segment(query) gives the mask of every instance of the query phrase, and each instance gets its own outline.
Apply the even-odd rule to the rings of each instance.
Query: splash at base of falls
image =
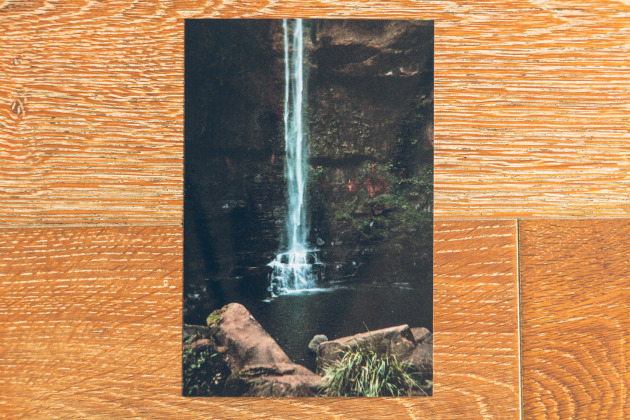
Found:
[[[323,277],[325,265],[320,261],[317,254],[318,250],[296,250],[277,254],[275,260],[268,264],[272,271],[269,276],[269,290],[271,297],[274,297],[297,290],[306,290],[314,288],[320,283]]]

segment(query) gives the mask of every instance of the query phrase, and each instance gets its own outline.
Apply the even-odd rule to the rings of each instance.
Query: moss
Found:
[[[350,191],[344,189],[345,185],[336,190],[330,189],[312,196],[314,206],[321,220],[325,221],[328,234],[323,235],[327,240],[357,245],[354,251],[339,249],[343,258],[354,259],[368,258],[372,255],[381,255],[390,258],[394,267],[411,269],[410,264],[417,269],[430,269],[432,254],[432,213],[429,208],[433,200],[433,172],[431,164],[419,164],[411,175],[399,171],[390,163],[364,161],[355,171],[353,180],[356,188]],[[318,166],[313,172],[313,181],[325,185],[330,185],[335,179],[328,169]],[[347,252],[353,255],[343,255]]]
[[[213,327],[218,326],[218,325],[222,320],[222,314],[225,310],[225,306],[224,308],[218,309],[214,311],[207,317],[206,322],[208,327]]]
[[[432,231],[433,173],[432,152],[425,140],[427,129],[433,122],[431,97],[420,91],[414,99],[414,106],[408,107],[402,113],[383,114],[379,125],[374,125],[374,112],[360,108],[358,103],[337,100],[343,92],[322,92],[313,109],[317,110],[309,116],[309,142],[313,161],[316,165],[311,172],[309,181],[312,185],[309,198],[314,217],[313,225],[318,228],[317,235],[327,243],[333,242],[341,247],[325,249],[337,260],[367,261],[370,257],[379,255],[390,260],[393,271],[430,269],[432,257]],[[370,264],[362,264],[363,269],[371,269]]]
[[[351,109],[345,102],[341,103],[336,100],[323,100],[323,106],[318,107],[318,112],[310,116],[309,127],[310,127],[309,140],[312,156],[336,159],[345,159],[359,156],[370,157],[379,156],[383,153],[370,145],[374,143],[373,123],[368,118],[363,111],[355,108]]]

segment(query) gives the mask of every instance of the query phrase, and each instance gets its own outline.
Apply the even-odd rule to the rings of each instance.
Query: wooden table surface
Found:
[[[0,5],[0,416],[11,418],[438,418],[537,418],[630,419],[630,193],[630,4],[625,0],[397,1],[179,1],[3,0]],[[197,399],[181,397],[183,105],[184,19],[206,17],[304,17],[411,18],[435,20],[435,396],[413,399]]]

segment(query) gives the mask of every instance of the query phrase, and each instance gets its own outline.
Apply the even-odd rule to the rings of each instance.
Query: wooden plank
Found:
[[[630,219],[619,220],[584,220],[578,221],[556,220],[522,222],[520,226],[520,264],[521,270],[522,336],[524,418],[630,419],[630,371],[627,364],[630,359],[629,333],[630,329]]]
[[[516,227],[513,221],[467,222],[437,222],[435,236],[435,396],[400,399],[245,399],[185,398],[180,396],[182,259],[181,227],[86,227],[0,229],[0,412],[10,417],[49,418],[93,417],[98,418],[144,417],[153,418],[211,417],[216,418],[427,418],[518,418],[518,385],[516,269]]]
[[[483,1],[309,2],[251,1],[247,2],[157,1],[134,2],[115,0],[104,3],[73,0],[57,2],[7,0],[0,7],[0,225],[34,225],[45,223],[180,223],[182,202],[183,34],[185,17],[325,17],[418,18],[435,20],[435,95],[436,217],[624,216],[629,214],[630,150],[627,109],[630,98],[628,56],[630,52],[630,5],[616,0],[590,0],[581,2],[522,0]]]

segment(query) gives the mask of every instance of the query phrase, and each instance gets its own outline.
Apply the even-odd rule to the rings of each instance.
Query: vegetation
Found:
[[[331,172],[318,164],[312,172],[311,202],[315,218],[314,225],[319,227],[321,236],[327,242],[352,244],[353,248],[338,249],[334,252],[342,253],[347,252],[352,255],[336,255],[337,260],[367,261],[374,255],[381,256],[389,261],[393,271],[414,271],[429,270],[432,265],[432,235],[433,169],[431,164],[418,164],[412,176],[405,176],[396,170],[393,163],[365,162],[349,171],[353,183],[351,187],[338,185],[339,180]]]
[[[355,347],[348,349],[343,355],[342,359],[328,367],[324,373],[324,383],[321,394],[330,397],[350,397],[411,396],[415,390],[421,394],[427,395],[432,386],[430,381],[423,380],[409,362],[400,362],[395,356],[388,353],[379,351],[373,346],[369,344],[362,343]]]
[[[219,348],[211,334],[209,329],[199,326],[185,326],[183,341],[184,346],[183,355],[183,367],[182,376],[184,396],[218,396],[222,395],[226,380],[230,374],[230,370],[224,357],[220,353]],[[221,322],[224,307],[211,313],[208,317],[207,322],[210,327],[214,326]]]
[[[208,396],[221,395],[229,372],[226,364],[217,353],[207,348],[198,351],[193,349],[185,349],[183,355],[183,392],[184,396]]]
[[[222,314],[225,308],[221,308],[214,311],[207,317],[206,322],[208,327],[212,327],[217,325],[221,322],[222,318]]]

